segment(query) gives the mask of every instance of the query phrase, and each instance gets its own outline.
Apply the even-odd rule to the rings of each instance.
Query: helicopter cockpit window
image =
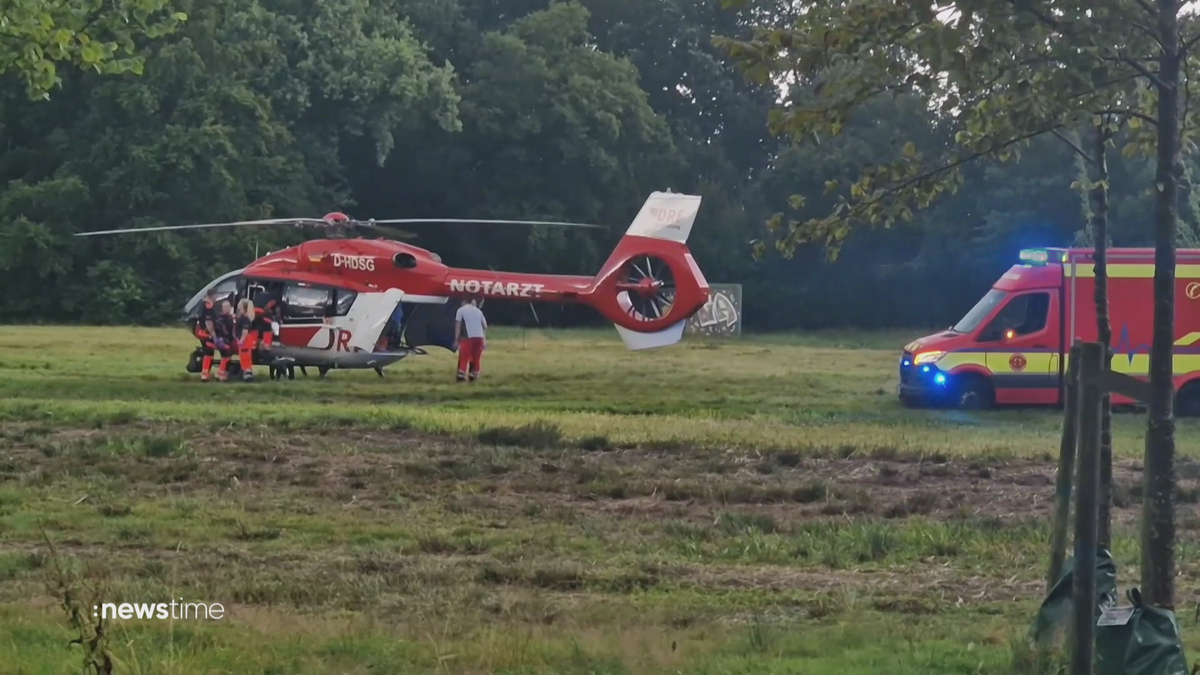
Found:
[[[348,314],[357,296],[356,292],[345,290],[338,290],[337,293],[335,312],[337,316],[344,316]]]
[[[285,317],[299,319],[327,317],[333,299],[333,292],[329,289],[295,285],[289,284],[285,289],[283,300]]]
[[[220,283],[215,288],[215,299],[218,306],[224,301],[228,301],[233,305],[236,301],[236,297],[238,290],[238,278],[233,278]]]

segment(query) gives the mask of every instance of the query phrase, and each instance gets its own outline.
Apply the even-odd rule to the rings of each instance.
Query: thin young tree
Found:
[[[1094,301],[1096,312],[1098,340],[1107,347],[1105,363],[1111,364],[1113,354],[1111,322],[1109,312],[1107,258],[1109,243],[1109,187],[1108,146],[1119,132],[1125,121],[1120,116],[1106,113],[1095,117],[1086,135],[1088,151],[1080,151],[1080,179],[1072,185],[1083,191],[1085,210],[1088,222],[1087,238],[1093,246],[1094,276]],[[1101,548],[1112,549],[1112,522],[1111,513],[1113,502],[1112,477],[1112,410],[1110,393],[1104,392],[1102,396],[1100,462],[1098,543]]]

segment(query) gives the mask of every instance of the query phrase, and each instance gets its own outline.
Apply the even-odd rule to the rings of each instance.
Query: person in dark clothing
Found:
[[[401,346],[402,334],[404,325],[403,318],[404,312],[402,303],[398,303],[387,325],[385,333],[385,342],[384,349],[389,350],[397,349]]]
[[[247,381],[253,380],[252,362],[252,353],[256,345],[256,334],[253,329],[253,322],[255,315],[253,303],[249,299],[244,299],[239,302],[234,329],[235,339],[238,350],[239,358],[243,379]]]
[[[209,288],[206,292],[205,297],[200,306],[198,318],[193,330],[196,338],[200,341],[203,358],[202,365],[201,382],[209,382],[212,363],[215,352],[216,322],[217,309],[215,305],[215,289]]]
[[[221,305],[220,311],[215,320],[215,332],[214,347],[222,355],[218,372],[218,379],[225,382],[228,377],[228,367],[236,347],[235,320],[231,306],[228,301],[223,301]]]
[[[281,305],[278,293],[273,290],[265,288],[254,295],[254,329],[257,334],[258,343],[265,349],[270,349],[273,342],[275,326],[281,319]]]

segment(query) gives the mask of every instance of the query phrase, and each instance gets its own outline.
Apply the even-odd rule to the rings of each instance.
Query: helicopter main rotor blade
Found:
[[[379,230],[395,238],[409,240],[415,239],[419,236],[417,234],[401,230]]]
[[[75,233],[75,236],[93,236],[142,232],[175,231],[179,230],[232,227],[259,225],[303,225],[356,227],[395,224],[423,224],[427,223],[540,225],[604,229],[604,226],[594,224],[556,221],[476,219],[422,218],[371,220],[361,221],[351,220],[341,223],[315,218],[279,218],[277,219],[251,220],[220,223],[156,226],[156,227],[131,228]],[[400,236],[407,239],[417,236],[411,233],[405,232]]]
[[[326,221],[309,218],[284,218],[282,219],[272,219],[201,224],[163,226],[140,228],[132,228],[75,233],[75,236],[91,236],[140,232],[229,227],[256,225],[300,225],[304,224],[327,225]]]
[[[368,222],[360,224],[365,226],[380,233],[402,239],[415,239],[418,235],[414,233],[390,227],[380,226],[376,223]]]
[[[605,229],[605,226],[595,224],[572,222],[552,221],[518,220],[474,219],[432,218],[412,218],[408,219],[395,219],[371,220],[366,222],[381,224],[421,224],[425,223],[482,224],[512,224],[557,226]]]

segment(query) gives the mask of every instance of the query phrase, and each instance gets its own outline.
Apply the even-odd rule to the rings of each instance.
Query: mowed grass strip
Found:
[[[1057,452],[1060,417],[1055,411],[1029,410],[968,414],[951,411],[912,411],[899,406],[894,394],[900,334],[824,335],[825,345],[810,337],[760,337],[737,341],[689,341],[668,349],[631,353],[608,332],[504,331],[489,341],[484,381],[472,386],[453,383],[454,355],[434,348],[428,357],[411,357],[388,369],[384,379],[369,371],[334,371],[327,380],[300,376],[293,382],[202,385],[182,367],[194,342],[180,329],[18,327],[0,329],[0,419],[91,426],[142,420],[160,423],[267,424],[277,428],[352,427],[381,428],[408,427],[428,432],[472,436],[492,428],[514,428],[549,420],[574,441],[601,437],[614,444],[672,443],[682,446],[788,449],[821,454],[914,454],[1052,456]],[[1141,456],[1144,416],[1120,414],[1113,427],[1118,457]],[[1200,428],[1190,420],[1180,423],[1179,450],[1184,456],[1200,456]]]

